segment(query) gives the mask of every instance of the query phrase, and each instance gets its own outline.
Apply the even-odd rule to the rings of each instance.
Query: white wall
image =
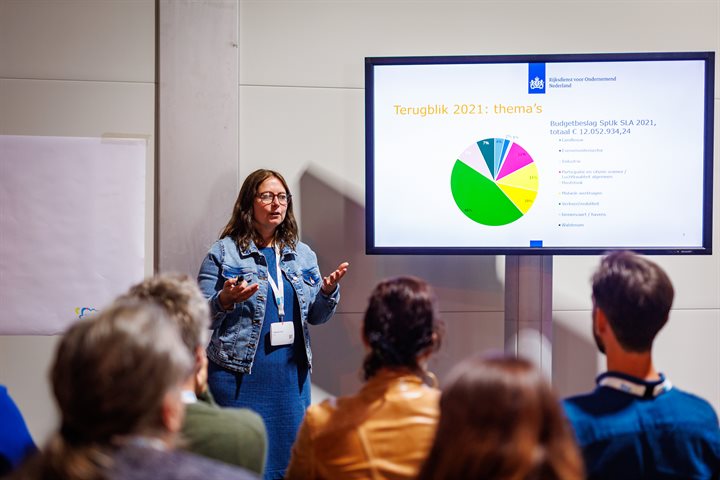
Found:
[[[303,239],[317,251],[324,272],[348,258],[352,270],[344,282],[340,310],[331,323],[312,330],[316,363],[313,380],[321,388],[335,394],[351,392],[359,385],[358,368],[362,355],[358,331],[369,290],[381,277],[409,273],[429,279],[437,291],[447,328],[446,342],[433,367],[441,377],[453,363],[475,351],[503,350],[503,257],[371,257],[364,255],[364,56],[702,50],[720,51],[720,0],[537,1],[533,0],[477,1],[404,0],[374,1],[177,0],[160,2],[160,30],[181,35],[172,42],[161,36],[160,112],[167,108],[179,117],[159,116],[160,131],[172,122],[173,127],[159,143],[160,184],[158,212],[159,269],[194,272],[209,244],[229,216],[240,178],[261,165],[284,172],[297,201]],[[153,0],[0,0],[0,134],[97,136],[107,132],[144,134],[154,140],[155,100],[155,6]],[[671,320],[657,342],[657,363],[677,385],[706,397],[720,412],[720,254],[709,257],[654,258],[668,270],[676,285],[677,297]],[[554,262],[554,382],[561,395],[587,390],[602,365],[589,333],[589,277],[598,257],[555,257]],[[55,417],[45,375],[57,339],[53,337],[0,337],[0,383],[5,383],[22,408],[35,438],[41,442],[54,426]],[[217,79],[206,79],[213,87],[203,89],[201,75],[186,80],[187,64],[215,68],[202,60],[203,53],[227,60],[226,47],[238,53],[221,65],[238,82],[227,87]],[[220,94],[238,111],[237,126],[231,118],[208,129],[202,96],[218,112]],[[189,12],[204,5],[201,29],[182,28]],[[231,20],[219,23],[222,35],[207,37],[207,27],[229,15]],[[720,113],[720,88],[716,87],[715,111]],[[178,91],[198,96],[182,103]],[[713,244],[720,250],[717,221]],[[716,158],[720,121],[716,112]],[[720,211],[716,187],[715,212]]]
[[[153,0],[0,0],[0,134],[47,136],[135,136],[149,139],[146,233],[147,271],[152,272],[154,234],[154,167],[155,93],[155,8]],[[42,443],[55,426],[57,417],[47,381],[47,372],[59,337],[0,336],[0,383],[7,385],[10,394],[20,407],[36,442]],[[37,302],[42,302],[42,292],[38,292]]]

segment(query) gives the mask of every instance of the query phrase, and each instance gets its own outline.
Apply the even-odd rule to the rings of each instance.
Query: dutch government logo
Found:
[[[528,63],[528,94],[544,94],[545,92],[546,79],[545,74],[545,63]]]
[[[533,90],[544,89],[544,81],[538,77],[536,77],[530,81],[530,90]]]

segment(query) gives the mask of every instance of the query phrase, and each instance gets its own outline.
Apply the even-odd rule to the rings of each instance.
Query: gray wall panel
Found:
[[[0,77],[47,79],[142,82],[153,82],[155,69],[154,42],[155,0],[2,0],[0,7]]]
[[[238,191],[237,131],[238,127],[237,70],[237,5],[235,1],[201,1],[197,2],[164,0],[160,2],[159,23],[159,130],[158,249],[158,267],[160,271],[177,271],[196,275],[202,258],[228,218]]]
[[[717,50],[720,4],[715,0],[630,0],[565,0],[547,1],[518,0],[492,1],[397,0],[377,1],[351,0],[242,0],[240,5],[241,59],[241,83],[249,85],[292,85],[338,87],[363,87],[363,58],[367,56],[507,54],[534,53],[572,53],[650,51]]]

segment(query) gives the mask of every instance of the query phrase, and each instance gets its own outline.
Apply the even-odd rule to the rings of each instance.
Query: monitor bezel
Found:
[[[366,254],[371,255],[600,255],[617,250],[631,250],[641,254],[658,255],[712,255],[712,247],[714,108],[714,66],[715,51],[698,51],[694,52],[647,52],[623,53],[547,54],[489,55],[465,56],[421,56],[365,57],[365,187]],[[602,62],[678,61],[701,60],[705,63],[703,155],[703,207],[702,245],[698,247],[620,245],[609,247],[580,246],[574,247],[500,247],[493,246],[465,247],[391,247],[375,245],[374,164],[374,67],[388,65],[475,64]]]

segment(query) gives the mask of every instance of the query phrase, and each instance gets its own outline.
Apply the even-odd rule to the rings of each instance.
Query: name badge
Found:
[[[294,340],[294,326],[292,321],[285,321],[283,322],[275,322],[270,325],[270,334],[271,346],[279,346],[292,344]]]

